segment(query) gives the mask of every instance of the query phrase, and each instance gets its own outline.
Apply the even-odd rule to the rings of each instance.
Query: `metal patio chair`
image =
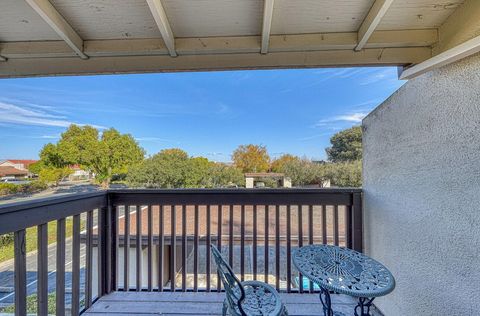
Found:
[[[218,275],[222,282],[226,293],[226,299],[224,300],[222,315],[247,316],[288,316],[287,309],[281,301],[279,294],[273,287],[263,282],[257,281],[250,281],[240,282],[233,272],[232,268],[224,260],[220,252],[215,246],[211,245],[212,252],[217,265]]]

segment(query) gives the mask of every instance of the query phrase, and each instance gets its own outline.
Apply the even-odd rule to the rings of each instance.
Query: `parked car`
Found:
[[[1,179],[1,182],[4,183],[19,184],[17,185],[29,183],[31,181],[19,179],[13,178],[4,178],[6,179]]]

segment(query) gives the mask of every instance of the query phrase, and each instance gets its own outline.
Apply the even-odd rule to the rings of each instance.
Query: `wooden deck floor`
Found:
[[[173,293],[166,292],[162,293],[132,292],[115,292],[101,298],[87,311],[82,315],[89,316],[106,316],[110,315],[133,316],[138,316],[159,315],[166,316],[195,315],[199,316],[204,315],[221,315],[222,305],[224,297],[224,293],[206,293],[202,292],[196,293],[181,293],[177,292]],[[281,294],[282,300],[286,305],[290,316],[304,316],[323,315],[322,307],[317,294]],[[332,299],[334,310],[344,313],[344,315],[353,315],[353,310],[356,303],[354,299],[347,296],[339,295],[332,295]],[[377,316],[382,315],[375,311],[371,314]]]

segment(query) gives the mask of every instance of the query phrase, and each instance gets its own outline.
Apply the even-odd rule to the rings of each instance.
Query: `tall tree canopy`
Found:
[[[104,131],[100,134],[97,129],[90,126],[83,126],[71,125],[66,132],[61,135],[61,138],[57,144],[49,144],[45,145],[40,154],[41,160],[45,166],[60,167],[64,167],[71,165],[78,164],[94,173],[96,181],[100,183],[105,187],[109,186],[112,176],[116,174],[126,173],[129,167],[143,160],[144,156],[144,151],[138,144],[132,136],[128,134],[121,134],[116,130],[112,128]]]
[[[296,162],[302,160],[298,157],[290,154],[283,154],[283,155],[276,159],[271,163],[271,171],[284,173],[285,171],[285,166],[289,164],[289,163]]]
[[[241,171],[235,168],[211,162],[207,159],[202,157],[189,157],[187,153],[180,149],[165,149],[131,169],[128,173],[127,177],[127,181],[130,186],[137,187],[162,188],[201,188],[222,187],[234,184],[241,185],[244,180]]]
[[[326,152],[330,161],[335,162],[348,162],[362,159],[362,130],[360,126],[356,126],[351,128],[341,131],[332,136],[330,140],[332,146],[326,149]]]
[[[269,170],[270,164],[270,158],[268,154],[267,150],[265,146],[249,144],[250,145],[241,145],[233,152],[232,157],[235,166],[244,172],[265,172]]]

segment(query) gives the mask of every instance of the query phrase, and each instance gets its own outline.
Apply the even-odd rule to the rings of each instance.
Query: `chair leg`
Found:
[[[223,304],[222,314],[223,316],[227,316],[227,313],[228,307],[225,301]]]

